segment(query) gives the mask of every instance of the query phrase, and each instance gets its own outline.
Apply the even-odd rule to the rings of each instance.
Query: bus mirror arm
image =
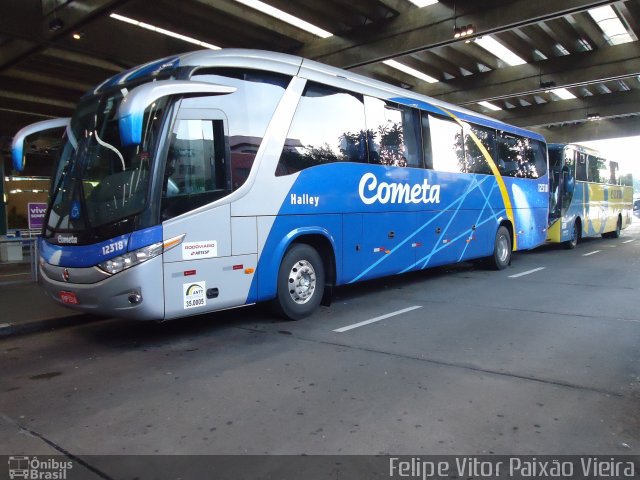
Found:
[[[57,118],[34,123],[23,128],[17,132],[12,141],[12,161],[13,167],[16,171],[20,172],[24,171],[25,163],[24,145],[27,137],[31,135],[42,131],[64,127],[68,127],[70,123],[70,118]]]
[[[118,118],[121,141],[123,146],[137,145],[141,143],[144,114],[146,109],[159,99],[164,97],[177,95],[184,96],[213,95],[223,95],[235,92],[237,88],[203,82],[175,80],[161,80],[153,82],[146,83],[135,88],[126,95],[118,109]]]

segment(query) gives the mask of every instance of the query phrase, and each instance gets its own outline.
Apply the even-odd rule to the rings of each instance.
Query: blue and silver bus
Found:
[[[550,169],[550,197],[548,243],[562,243],[568,249],[574,249],[581,238],[600,235],[605,238],[618,238],[622,230],[631,225],[633,217],[633,184],[632,175],[622,172],[618,162],[606,159],[596,150],[573,144],[552,144],[548,146]]]
[[[328,303],[333,286],[480,258],[497,270],[510,265],[512,251],[535,248],[547,238],[548,195],[547,150],[542,136],[412,92],[299,57],[270,52],[226,49],[189,53],[153,62],[110,78],[82,97],[66,129],[64,146],[53,176],[43,235],[39,243],[39,270],[42,286],[57,301],[81,311],[128,318],[166,320],[271,300],[288,320],[310,315],[323,300]],[[20,169],[23,132],[15,137],[14,161]]]

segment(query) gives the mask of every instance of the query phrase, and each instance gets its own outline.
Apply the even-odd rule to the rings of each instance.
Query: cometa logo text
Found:
[[[364,204],[370,205],[376,202],[383,204],[391,203],[418,204],[440,203],[440,185],[429,185],[428,180],[424,179],[423,184],[395,183],[379,182],[375,175],[371,173],[366,173],[362,177],[359,183],[359,195]]]

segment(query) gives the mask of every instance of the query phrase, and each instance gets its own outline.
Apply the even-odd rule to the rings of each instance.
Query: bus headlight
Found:
[[[112,275],[134,266],[142,263],[161,254],[182,243],[185,233],[177,237],[150,245],[122,255],[117,256],[97,265],[99,268]]]

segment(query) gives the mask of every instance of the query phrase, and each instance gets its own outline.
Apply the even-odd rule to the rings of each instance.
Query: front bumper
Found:
[[[97,315],[139,320],[163,320],[165,315],[164,302],[163,267],[162,254],[145,262],[111,276],[106,276],[101,279],[95,277],[96,267],[80,268],[68,268],[68,282],[64,281],[64,272],[65,268],[49,264],[39,265],[39,282],[49,296],[60,304],[71,309]],[[59,292],[73,292],[80,303],[70,304],[62,302]],[[92,283],[74,283],[74,278],[84,281],[90,278],[96,278],[96,282]],[[137,303],[132,302],[131,297],[137,294],[141,300]]]

